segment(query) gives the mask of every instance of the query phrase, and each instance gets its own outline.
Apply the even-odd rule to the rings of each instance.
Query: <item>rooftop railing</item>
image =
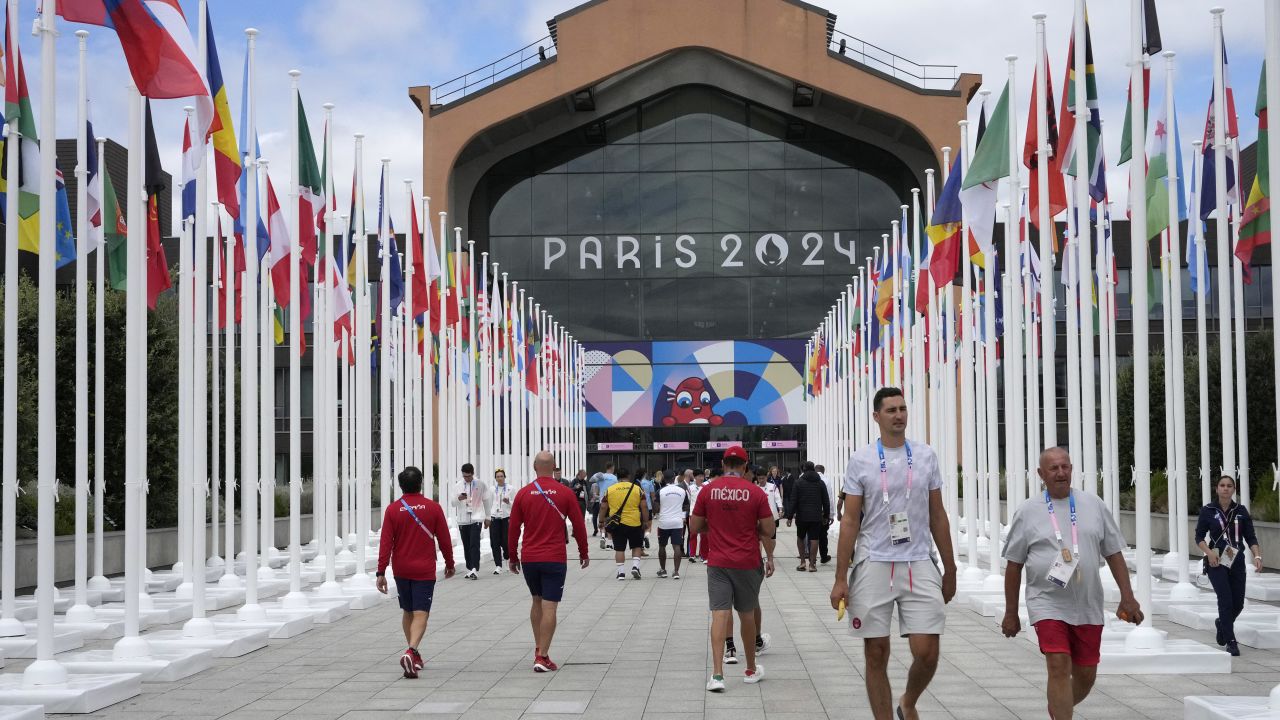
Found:
[[[436,86],[432,87],[431,105],[443,105],[452,103],[526,69],[547,61],[556,54],[556,48],[551,36],[548,35],[487,65]]]
[[[957,67],[953,65],[930,65],[913,62],[875,45],[859,39],[837,30],[830,32],[829,50],[856,63],[924,89],[948,90],[953,87],[958,77]]]

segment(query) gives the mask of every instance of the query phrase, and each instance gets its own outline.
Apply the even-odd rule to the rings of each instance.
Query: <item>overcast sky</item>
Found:
[[[258,129],[264,156],[272,161],[271,174],[281,187],[288,183],[289,69],[298,69],[318,152],[323,130],[323,102],[335,102],[335,156],[339,196],[346,197],[353,164],[352,134],[366,134],[364,168],[371,213],[375,204],[379,157],[392,159],[393,215],[399,222],[406,212],[402,179],[421,180],[421,115],[406,95],[408,86],[440,83],[487,64],[548,34],[545,21],[579,3],[567,0],[211,0],[217,42],[235,121],[239,123],[246,27],[258,27]],[[917,0],[895,3],[870,3],[860,0],[827,0],[815,2],[838,15],[837,29],[918,63],[956,65],[961,72],[981,73],[995,100],[1007,80],[1006,55],[1016,54],[1018,132],[1025,128],[1035,51],[1034,12],[1051,9],[1046,35],[1052,75],[1059,98],[1072,17],[1067,0]],[[1184,145],[1201,134],[1211,85],[1212,5],[1228,5],[1223,23],[1244,142],[1257,136],[1253,111],[1264,43],[1262,0],[1158,0],[1164,47],[1178,52],[1176,100]],[[1129,3],[1112,0],[1091,4],[1090,16],[1108,159],[1117,159],[1128,75]],[[89,27],[91,117],[99,134],[122,140],[128,125],[123,94],[127,71],[113,32]],[[57,134],[64,138],[73,135],[77,63],[73,31],[81,28],[59,21]],[[157,131],[166,166],[177,176],[184,100],[155,103]],[[40,66],[38,41],[29,34],[34,3],[21,2],[21,39],[30,88],[39,114]],[[1154,62],[1152,105],[1163,99],[1163,60]],[[1111,170],[1113,195],[1126,187],[1125,168]],[[180,0],[194,28],[197,0]]]

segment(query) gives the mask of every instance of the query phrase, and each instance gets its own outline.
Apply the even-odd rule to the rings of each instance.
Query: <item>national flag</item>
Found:
[[[1155,5],[1155,0],[1144,0],[1141,10],[1142,18],[1142,47],[1144,55],[1151,57],[1158,55],[1163,49]],[[1131,83],[1126,94],[1127,99],[1125,116],[1122,128],[1121,151],[1119,163],[1122,164],[1132,159],[1132,150],[1133,142],[1131,125],[1132,113],[1132,88]],[[1142,99],[1145,119],[1148,115],[1151,84],[1149,67],[1143,66],[1142,71],[1144,92]]]
[[[232,219],[239,221],[240,213],[239,193],[237,189],[242,173],[242,159],[232,121],[227,93],[220,65],[210,13],[206,4],[205,18],[207,43],[206,63],[207,81],[217,119],[212,137],[214,164],[218,200]]]
[[[1047,108],[1046,113],[1047,137],[1044,142],[1048,147],[1048,168],[1043,172],[1039,167],[1039,151],[1041,144],[1038,133],[1040,106],[1038,99],[1038,80],[1033,76],[1031,102],[1027,120],[1026,138],[1023,150],[1023,164],[1029,169],[1030,183],[1029,201],[1030,205],[1029,221],[1038,227],[1040,223],[1039,198],[1039,184],[1043,181],[1048,183],[1049,218],[1051,218],[1066,209],[1066,197],[1064,184],[1061,180],[1062,160],[1061,162],[1059,126],[1054,105],[1054,92],[1047,50],[1044,63]]]
[[[386,258],[390,273],[389,278],[379,278],[384,281],[389,293],[383,296],[390,302],[390,311],[394,315],[399,307],[403,303],[404,293],[404,287],[403,270],[400,261],[394,232],[389,215],[386,193],[386,171],[385,166],[380,179],[378,217],[380,261],[383,259],[382,253],[390,253]],[[386,235],[382,235],[384,226],[384,213],[388,213],[386,226],[387,230]]]
[[[196,147],[193,147],[190,121],[186,120],[184,124],[182,151],[182,185],[181,202],[182,220],[195,218],[196,210],[196,169],[199,164]],[[203,149],[202,144],[199,149]]]
[[[963,212],[960,200],[960,188],[963,180],[960,169],[961,165],[959,157],[953,163],[950,173],[936,202],[933,213],[926,231],[932,247],[929,257],[929,271],[936,287],[941,288],[951,283],[956,275],[961,247]]]
[[[413,276],[412,281],[413,305],[409,313],[421,324],[425,324],[431,302],[428,288],[433,285],[434,276],[428,276],[425,254],[430,251],[434,258],[434,248],[427,249],[424,245],[417,214],[417,203],[410,185],[409,210],[411,225],[409,242],[413,252]],[[434,263],[438,273],[438,260]],[[429,231],[431,224],[427,218]]]
[[[36,129],[36,124],[28,90],[20,47],[9,47],[11,33],[5,32],[5,117],[11,123],[16,121],[20,138],[18,143],[11,145],[13,138],[11,134],[4,142],[5,152],[0,161],[0,218],[7,210],[6,198],[11,179],[7,177],[8,169],[8,151],[19,151],[19,176],[17,180],[18,199],[18,250],[39,254],[39,203],[40,149]]]
[[[323,215],[325,207],[325,196],[323,179],[317,164],[315,151],[303,103],[299,94],[297,100],[299,151],[299,195],[298,199],[299,241],[303,262],[312,266],[316,265],[317,249],[317,240],[316,233],[319,216]]]
[[[1193,293],[1203,293],[1207,298],[1210,290],[1210,279],[1207,244],[1204,237],[1204,223],[1198,213],[1192,213],[1188,220],[1187,262],[1190,279],[1190,286]],[[1193,173],[1191,180],[1191,193],[1194,198],[1196,191],[1196,177],[1197,173]]]
[[[1168,195],[1169,157],[1167,103],[1161,103],[1147,142],[1147,157],[1148,167],[1146,179],[1145,199],[1147,211],[1147,231],[1148,239],[1158,237],[1169,228],[1170,218]]]
[[[63,175],[60,170],[56,170],[55,180],[56,186],[55,209],[55,240],[56,266],[60,268],[65,266],[76,260],[77,254],[77,246],[74,231],[75,226],[71,218],[68,195]]]
[[[1215,103],[1215,89],[1211,94],[1205,127],[1202,152],[1203,164],[1201,183],[1201,217],[1206,220],[1217,207],[1215,167],[1217,153],[1214,145],[1216,132]],[[1231,140],[1238,137],[1237,116],[1233,90],[1230,84],[1226,51],[1224,46],[1223,51],[1223,75],[1226,101],[1225,112],[1226,126],[1224,134],[1228,147],[1224,157],[1226,182],[1226,202],[1230,205],[1237,203],[1239,192],[1237,186],[1236,170],[1229,147]]]
[[[1085,106],[1088,112],[1086,132],[1087,154],[1085,158],[1089,171],[1089,192],[1094,202],[1103,202],[1107,196],[1105,166],[1097,85],[1087,11],[1085,21],[1085,83],[1086,89]],[[1059,124],[1061,165],[1065,174],[1074,177],[1077,173],[1078,162],[1075,158],[1075,116],[1076,112],[1075,37],[1073,33],[1069,48],[1062,117]]]
[[[965,225],[978,250],[984,253],[991,246],[994,229],[997,181],[1011,173],[1009,154],[1010,112],[1010,88],[1007,82],[991,116],[990,123],[979,141],[964,178],[960,195]]]
[[[349,249],[345,270],[347,282],[350,288],[355,288],[357,283],[357,272],[356,253],[360,248],[356,243],[355,230],[357,223],[356,211],[357,207],[357,181],[356,174],[357,170],[353,170],[353,178],[351,188],[350,210],[348,215],[347,234],[344,246]],[[363,215],[363,207],[360,211]]]
[[[218,128],[209,88],[197,70],[195,44],[178,0],[59,0],[56,11],[68,21],[112,28],[116,31],[135,85],[142,95],[153,99],[194,98],[196,107],[196,136],[206,138]]]
[[[1233,251],[1243,264],[1243,277],[1246,283],[1252,283],[1250,267],[1254,250],[1271,242],[1270,194],[1269,189],[1269,135],[1266,87],[1266,68],[1264,63],[1259,82],[1255,112],[1258,119],[1258,136],[1256,144],[1256,173],[1240,222],[1239,239]]]
[[[267,198],[269,241],[267,264],[271,274],[273,291],[278,305],[285,308],[289,307],[291,298],[290,265],[292,254],[292,241],[289,234],[286,219],[276,195],[272,181],[268,175],[267,180]],[[300,297],[309,295],[304,285],[299,287]],[[303,305],[305,319],[307,303],[304,298]]]
[[[107,281],[111,288],[118,291],[125,291],[127,287],[127,228],[122,210],[118,203],[109,171],[103,168],[103,205],[106,222],[103,229],[105,246],[107,251]]]
[[[149,309],[154,310],[159,295],[172,286],[169,268],[163,247],[158,208],[159,197],[168,187],[157,145],[149,99],[146,104],[145,121],[145,159],[144,188],[147,195],[146,209],[147,213],[146,235],[147,249],[147,292]]]
[[[894,297],[896,286],[896,263],[889,248],[885,248],[885,252],[882,254],[876,297],[876,315],[882,323],[888,324],[895,318],[894,305]]]
[[[99,169],[96,137],[94,133],[91,121],[86,121],[86,185],[87,211],[91,225],[95,228],[102,228],[102,205],[98,182]]]

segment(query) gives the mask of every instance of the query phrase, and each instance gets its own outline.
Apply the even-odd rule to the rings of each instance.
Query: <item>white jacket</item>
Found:
[[[458,525],[466,525],[484,521],[489,518],[492,511],[493,501],[493,495],[488,484],[479,479],[474,479],[470,485],[470,491],[466,482],[459,480],[454,482],[449,497],[450,502],[455,509]],[[458,495],[466,491],[469,496],[464,500],[459,500]]]
[[[505,518],[509,517],[517,490],[508,482],[501,486],[497,485],[496,481],[491,488],[491,494],[492,500],[491,504],[490,519],[496,519]]]

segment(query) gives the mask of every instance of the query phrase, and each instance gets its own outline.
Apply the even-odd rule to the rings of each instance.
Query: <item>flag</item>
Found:
[[[5,33],[5,116],[9,122],[17,122],[20,137],[19,142],[11,147],[12,136],[4,140],[5,156],[0,159],[0,214],[7,212],[6,198],[11,179],[7,177],[8,169],[8,151],[18,150],[20,164],[17,182],[18,198],[18,249],[32,253],[39,254],[39,198],[40,152],[34,115],[29,95],[20,47],[9,47],[10,33]]]
[[[1146,179],[1147,239],[1158,237],[1169,228],[1170,218],[1168,195],[1169,157],[1167,103],[1161,103],[1155,121],[1151,126],[1151,131],[1147,141],[1147,155],[1148,169]]]
[[[299,94],[297,100],[299,150],[299,195],[298,199],[299,241],[303,262],[312,266],[316,265],[317,249],[316,230],[319,216],[323,214],[325,207],[325,195],[323,181],[317,164],[315,152],[303,103]]]
[[[1216,132],[1215,105],[1214,90],[1211,95],[1205,127],[1202,152],[1203,160],[1201,187],[1201,217],[1206,220],[1217,207],[1215,167],[1216,159],[1216,149],[1213,144]],[[1225,112],[1226,126],[1224,136],[1229,147],[1230,140],[1238,137],[1237,116],[1233,91],[1231,87],[1228,72],[1226,51],[1224,46],[1223,51],[1223,75],[1226,101]],[[1229,205],[1238,202],[1238,195],[1236,171],[1229,148],[1224,157],[1226,182],[1226,201]]]
[[[182,185],[181,202],[182,220],[194,218],[196,211],[196,187],[195,174],[199,163],[196,157],[197,149],[193,147],[190,123],[189,119],[184,122],[182,153]],[[202,144],[199,149],[203,149]]]
[[[99,194],[98,179],[99,168],[96,138],[91,121],[86,122],[86,181],[87,212],[91,226],[99,229],[102,225],[102,202]]]
[[[147,214],[146,236],[147,250],[147,282],[148,308],[154,311],[158,296],[172,286],[169,268],[161,241],[162,237],[159,221],[158,205],[159,197],[168,187],[161,162],[156,140],[149,99],[146,104],[145,121],[145,159],[144,188],[147,194],[146,210]]]
[[[1086,11],[1085,24],[1085,83],[1086,89],[1085,106],[1088,111],[1086,134],[1087,152],[1084,159],[1089,169],[1089,189],[1091,198],[1096,202],[1104,202],[1107,196],[1104,154],[1102,143],[1101,121],[1090,31]],[[1068,55],[1067,81],[1063,89],[1064,99],[1060,127],[1060,148],[1061,164],[1066,174],[1074,177],[1077,173],[1078,160],[1075,155],[1075,116],[1076,110],[1075,37],[1073,32]]]
[[[292,248],[285,217],[282,211],[270,177],[267,176],[267,198],[269,245],[267,263],[271,276],[272,287],[278,306],[289,307],[291,294],[290,287],[290,260]]]
[[[400,261],[393,227],[389,215],[390,210],[387,204],[386,189],[386,172],[384,167],[380,180],[378,217],[380,260],[383,259],[381,253],[390,253],[386,258],[390,274],[389,278],[379,278],[385,282],[389,293],[383,297],[390,302],[390,311],[394,315],[399,307],[403,303],[404,293],[404,286],[403,271]],[[387,234],[382,236],[384,213],[387,213]]]
[[[353,170],[353,178],[351,188],[350,210],[348,215],[347,232],[345,247],[349,249],[346,267],[346,279],[349,286],[355,288],[357,281],[357,274],[356,251],[360,250],[356,243],[355,230],[357,223],[356,213],[357,199],[357,185],[356,170]]]
[[[260,264],[269,249],[269,234],[262,220],[261,205],[258,203],[258,213],[254,220],[257,224],[257,251]],[[240,145],[237,151],[241,158],[249,154],[249,142],[253,143],[253,157],[261,157],[260,146],[256,134],[252,139],[247,138],[247,130],[240,138]],[[233,216],[235,236],[238,244],[243,248],[245,241],[245,220],[241,213]],[[245,206],[248,189],[248,173],[240,173],[238,191],[241,207]],[[242,128],[248,128],[248,95],[246,91],[242,96],[240,123]],[[248,59],[246,51],[246,61],[243,74],[242,87],[249,88]]]
[[[990,122],[982,139],[978,144],[963,183],[962,189],[966,190],[978,185],[1010,176],[1009,145],[1010,119],[1009,115],[1010,89],[1007,82],[991,116]]]
[[[204,20],[206,26],[207,46],[206,63],[207,80],[215,113],[218,119],[215,124],[217,128],[212,135],[214,162],[218,201],[222,204],[231,218],[238,221],[240,214],[240,203],[237,189],[242,173],[242,156],[239,149],[231,117],[226,89],[220,65],[210,14],[207,5]]]
[[[894,305],[894,297],[896,286],[896,278],[895,261],[889,248],[885,248],[885,252],[882,254],[876,298],[876,315],[882,323],[890,323],[895,318]]]
[[[112,289],[122,291],[127,290],[127,228],[124,216],[118,203],[109,171],[103,169],[103,204],[106,223],[103,229],[107,256],[108,282]]]
[[[204,138],[219,128],[208,86],[197,70],[195,44],[178,0],[59,0],[56,12],[70,22],[96,25],[115,29],[135,85],[142,95],[153,99],[194,98],[196,109],[196,136]]]
[[[1160,53],[1163,48],[1155,5],[1155,0],[1143,0],[1142,11],[1142,43],[1143,53],[1149,57],[1153,57]],[[1122,164],[1132,159],[1132,150],[1133,142],[1131,126],[1132,112],[1132,88],[1131,83],[1126,94],[1127,99],[1125,116],[1122,128],[1121,151],[1119,163]],[[1143,101],[1144,117],[1148,117],[1148,113],[1151,84],[1150,79],[1150,69],[1144,65],[1142,69],[1143,83]]]
[[[931,242],[926,242],[921,245],[919,262],[917,267],[915,283],[915,311],[923,315],[927,315],[927,310],[931,297],[929,277],[930,270]]]
[[[413,305],[410,309],[410,314],[420,323],[424,323],[431,304],[428,288],[433,285],[434,275],[429,278],[425,254],[431,252],[434,260],[435,248],[427,249],[424,245],[417,214],[417,202],[410,187],[409,215],[411,223],[409,243],[413,251],[413,276],[412,280],[413,298]],[[438,273],[438,259],[434,263]],[[428,231],[430,228],[430,223],[428,218]]]
[[[935,286],[940,288],[952,282],[957,271],[962,233],[962,208],[959,195],[962,182],[959,157],[953,163],[951,170],[934,207],[933,213],[926,231],[932,247],[929,257],[929,271],[933,278]]]
[[[1038,99],[1038,80],[1033,76],[1031,103],[1028,114],[1026,137],[1023,150],[1023,163],[1030,171],[1030,190],[1029,195],[1030,211],[1029,220],[1038,227],[1040,223],[1039,201],[1039,184],[1043,181],[1048,183],[1049,218],[1051,218],[1066,209],[1066,197],[1064,184],[1061,180],[1061,162],[1059,126],[1054,105],[1054,93],[1047,51],[1045,55],[1046,115],[1047,137],[1044,142],[1048,147],[1048,170],[1043,172],[1039,167],[1039,151],[1041,143],[1038,134],[1040,106]]]
[[[1271,240],[1269,201],[1269,134],[1266,89],[1266,68],[1264,63],[1259,83],[1255,113],[1258,118],[1258,137],[1255,148],[1257,169],[1241,219],[1239,238],[1234,251],[1242,263],[1244,280],[1248,283],[1252,281],[1250,267],[1252,256],[1255,249],[1269,244]]]
[[[55,170],[56,195],[55,200],[55,242],[56,266],[60,268],[65,266],[76,260],[76,249],[75,226],[71,218],[68,195],[63,175],[60,170]]]

